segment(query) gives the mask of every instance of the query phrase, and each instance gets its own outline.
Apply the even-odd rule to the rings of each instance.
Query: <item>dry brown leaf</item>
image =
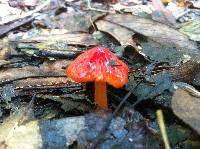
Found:
[[[65,69],[62,68],[65,68],[70,62],[71,61],[59,60],[58,61],[50,62],[46,62],[39,67],[33,66],[26,66],[22,68],[12,68],[4,69],[0,70],[0,81],[11,80],[15,80],[15,79],[31,77],[38,76],[65,76]]]
[[[67,3],[73,7],[68,6],[67,8],[66,6],[67,11],[64,13],[59,13],[61,14],[54,16],[56,17],[52,17],[51,14],[47,14],[49,15],[43,19],[37,21],[36,23],[42,24],[46,26],[51,29],[56,28],[61,29],[65,29],[70,31],[71,32],[89,32],[89,28],[91,25],[91,20],[95,20],[105,15],[105,13],[104,12],[92,11],[93,12],[87,11],[83,11],[79,9],[79,11],[77,11],[81,4],[82,6],[84,5],[79,3],[84,3],[80,1],[76,3],[75,2],[69,3]]]
[[[55,61],[51,61],[49,60],[45,61],[42,65],[40,65],[39,69],[47,73],[56,72],[60,72],[64,73],[65,72],[65,68],[72,62],[69,60],[64,60],[60,59],[59,61],[59,59]]]
[[[50,86],[67,86],[72,84],[76,84],[75,82],[68,78],[67,77],[65,74],[65,69],[70,62],[69,60],[58,60],[54,61],[47,61],[43,63],[40,67],[31,66],[27,66],[22,68],[12,68],[2,69],[0,72],[1,73],[0,80],[0,85],[3,85],[7,83],[13,83],[13,86],[17,89],[33,87]]]
[[[183,82],[185,82],[189,84],[192,84],[194,81],[195,76],[200,72],[199,69],[200,71],[200,63],[199,65],[198,61],[194,60],[190,60],[186,62],[173,68],[169,71],[172,71],[173,76],[173,80]]]
[[[172,101],[172,109],[175,115],[177,116],[187,124],[190,126],[200,134],[200,102],[200,98],[195,97],[189,94],[190,93],[184,90],[179,89],[177,90],[176,90],[173,96]]]
[[[128,15],[122,14],[113,14],[106,16],[105,19],[103,19],[123,26],[128,28],[133,31],[137,33],[139,33],[150,38],[151,39],[163,45],[170,47],[174,47],[181,48],[198,52],[198,49],[196,43],[189,40],[188,37],[174,29],[168,26],[151,20],[127,14]]]
[[[2,60],[0,60],[0,68],[2,66],[10,63],[10,61]]]
[[[33,120],[22,125],[18,125],[23,115],[22,110],[23,109],[19,109],[17,114],[17,112],[11,115],[0,127],[0,143],[1,141],[0,147],[1,149],[5,148],[9,149],[20,148],[36,149],[45,148],[67,148],[71,145],[76,141],[83,140],[83,144],[88,142],[85,142],[89,140],[91,135],[94,139],[96,134],[98,134],[103,125],[110,114],[109,112],[100,112],[96,113],[88,114],[84,116],[79,116],[64,118],[56,120],[42,120],[44,121]],[[51,142],[54,140],[58,140],[59,141]],[[87,136],[84,139],[83,136]]]
[[[23,42],[36,42],[53,41],[63,41],[70,45],[80,45],[89,46],[93,46],[98,44],[96,40],[92,37],[93,36],[87,33],[68,33],[66,34],[54,34],[44,35],[40,35],[32,37],[22,40],[20,41]]]
[[[107,21],[101,20],[99,20],[95,22],[96,25],[99,30],[107,33],[114,37],[121,45],[126,46],[132,47],[133,50],[129,51],[131,52],[125,51],[124,54],[125,55],[129,57],[129,59],[138,60],[141,58],[146,61],[147,60],[148,62],[148,58],[143,55],[141,51],[142,50],[139,50],[135,42],[134,41],[132,36],[135,34],[134,32],[126,28],[116,24]]]
[[[114,24],[110,22],[102,20],[97,20],[99,21],[95,22],[96,25],[99,30],[107,33],[111,35],[122,45],[130,45],[134,47],[137,47],[135,42],[133,41],[132,37],[135,33],[132,31],[124,27],[122,27],[116,24]]]
[[[153,14],[152,12],[152,16],[153,20],[163,23],[168,25],[169,23],[169,27],[171,25],[176,25],[176,21],[175,18],[169,10],[167,10],[161,0],[152,0],[152,4],[156,10],[156,12],[155,10]]]

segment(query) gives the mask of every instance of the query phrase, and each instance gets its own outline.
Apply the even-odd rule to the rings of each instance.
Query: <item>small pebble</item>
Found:
[[[129,141],[132,142],[133,142],[133,138],[129,138]]]

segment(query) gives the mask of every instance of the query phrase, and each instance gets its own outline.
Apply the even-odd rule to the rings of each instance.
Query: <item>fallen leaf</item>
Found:
[[[8,149],[15,148],[30,148],[28,149],[44,148],[48,147],[53,148],[66,148],[74,142],[77,138],[80,131],[85,128],[84,116],[67,118],[54,121],[48,121],[40,122],[35,120],[28,123],[24,125],[16,126],[20,117],[19,116],[15,116],[12,120],[8,121],[2,125],[1,124],[0,130],[1,134],[0,135],[0,141],[1,143],[0,148],[4,148],[4,144]],[[9,133],[13,133],[12,134],[7,141],[6,137],[10,135],[9,134]]]
[[[111,114],[107,112],[101,112],[85,115],[87,116],[81,116],[71,117],[55,120],[50,120],[42,121],[34,120],[21,125],[19,125],[22,115],[21,109],[19,109],[17,113],[15,113],[0,126],[0,148],[4,148],[5,145],[7,149],[18,148],[27,148],[31,149],[42,148],[67,148],[75,142],[79,138],[77,137],[82,137],[82,133],[84,134],[86,141],[90,139],[94,140],[94,139],[104,125],[107,117]],[[84,142],[79,142],[82,143]]]
[[[196,43],[193,42],[188,39],[188,37],[174,29],[166,25],[153,21],[149,19],[142,18],[135,16],[127,14],[128,15],[122,14],[112,14],[105,17],[104,20],[109,21],[113,23],[118,24],[127,28],[135,32],[143,35],[148,37],[153,40],[163,45],[170,47],[175,47],[190,50],[197,51],[195,52],[199,53]]]
[[[154,83],[154,85],[145,82],[138,85],[138,83],[132,75],[129,79],[128,85],[127,83],[126,88],[129,90],[134,87],[137,86],[133,93],[137,96],[138,100],[141,100],[151,98],[151,99],[163,93],[170,88],[172,84],[171,80],[171,76],[168,72],[164,72],[164,71],[155,75],[149,76],[145,79],[152,83]]]
[[[171,70],[169,71],[172,71],[173,76],[173,80],[183,82],[189,83],[190,84],[194,82],[195,80],[194,80],[196,76],[200,71],[199,72],[200,66],[200,65],[197,60],[196,62],[194,59],[192,59],[184,63],[177,66],[176,66]],[[196,82],[197,84],[198,80],[196,80]]]
[[[179,90],[176,90],[172,98],[172,104],[171,102],[172,109],[175,115],[178,117],[192,128],[198,132],[200,135],[200,102],[200,98],[195,97],[189,94],[190,93],[182,89],[177,89]]]
[[[192,5],[196,8],[200,8],[200,1],[191,1]]]
[[[182,27],[178,30],[181,32],[187,35],[187,37],[188,35],[190,39],[196,41],[200,41],[200,20],[192,20],[194,21],[187,22],[181,25]]]
[[[42,24],[48,28],[53,29],[57,28],[60,29],[66,29],[70,31],[71,32],[89,32],[89,28],[91,25],[91,20],[95,20],[105,15],[105,13],[101,13],[96,11],[88,12],[90,11],[80,11],[80,8],[78,12],[76,7],[80,7],[80,6],[75,4],[75,2],[71,2],[73,3],[68,5],[72,5],[72,7],[66,7],[67,11],[64,13],[60,13],[60,14],[53,17],[52,17],[50,13],[48,14],[42,19],[37,20],[37,23]],[[65,5],[64,3],[63,5]]]
[[[46,61],[38,67],[34,66],[26,66],[22,68],[4,68],[1,70],[0,71],[1,74],[0,79],[0,86],[1,86],[8,83],[13,83],[13,86],[17,89],[28,88],[33,87],[52,86],[65,86],[75,84],[77,84],[74,82],[65,75],[65,69],[67,66],[72,61],[66,60],[57,60],[55,61]]]
[[[135,33],[132,31],[124,27],[122,27],[116,24],[114,24],[110,22],[102,20],[99,20],[95,22],[96,26],[97,26],[98,30],[105,32],[113,36],[121,45],[126,45],[124,46],[130,45],[134,47],[135,48],[137,48],[136,44],[133,40],[132,37]]]
[[[65,76],[65,69],[70,62],[71,61],[63,60],[58,60],[56,61],[47,61],[40,65],[40,67],[34,66],[26,66],[22,68],[8,68],[10,69],[5,68],[0,70],[1,75],[0,76],[0,80],[2,84],[5,81],[14,80],[22,78],[35,77],[33,76],[43,77],[47,76],[51,77],[54,76],[61,77]]]
[[[118,55],[122,56],[121,55],[125,56],[134,61],[141,61],[139,60],[145,61],[143,62],[149,61],[148,57],[139,49],[136,42],[134,41],[133,36],[135,33],[133,31],[119,25],[107,21],[101,20],[99,20],[95,22],[95,23],[99,31],[105,32],[109,34],[117,40],[121,45],[126,47],[128,46],[130,50],[126,50],[123,52],[120,50],[121,53]],[[118,54],[119,53],[117,51],[116,54]]]
[[[55,72],[53,71],[62,72],[64,74],[66,67],[72,62],[69,60],[65,60],[60,59],[52,61],[48,60],[44,61],[44,63],[39,66],[39,68],[40,70],[45,72],[48,73]]]
[[[152,0],[152,4],[156,10],[154,11],[157,13],[152,13],[152,18],[155,20],[165,24],[174,25],[176,24],[176,21],[174,17],[170,11],[166,9],[164,5],[161,0]]]
[[[64,29],[60,30],[56,29],[48,30],[50,29],[44,30],[45,29],[40,30],[36,29],[35,29],[23,34],[19,34],[15,36],[11,36],[9,37],[10,41],[10,43],[15,43],[18,50],[19,51],[29,56],[32,56],[46,58],[73,58],[82,52],[81,48],[78,49],[78,46],[83,48],[84,47],[97,46],[98,44],[97,40],[95,40],[91,34],[87,33],[79,33],[81,32],[72,33],[67,30]]]
[[[65,34],[57,34],[41,35],[35,36],[21,40],[19,41],[22,42],[36,42],[53,41],[63,41],[67,43],[65,44],[72,45],[92,46],[97,45],[97,42],[90,34],[86,33],[67,33]]]
[[[2,60],[0,60],[0,67],[4,66],[5,65],[10,63],[10,61]]]

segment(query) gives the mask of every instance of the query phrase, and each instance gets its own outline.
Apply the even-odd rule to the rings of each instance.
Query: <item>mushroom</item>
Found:
[[[77,82],[95,82],[95,103],[100,107],[104,109],[108,109],[107,98],[106,86],[106,82],[116,88],[120,88],[128,82],[128,66],[123,62],[116,57],[114,53],[111,52],[107,49],[102,47],[95,47],[91,49],[86,51],[78,56],[69,66],[66,71],[67,76],[71,78],[73,80]]]

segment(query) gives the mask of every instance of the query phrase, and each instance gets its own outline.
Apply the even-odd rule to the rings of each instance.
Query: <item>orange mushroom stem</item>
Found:
[[[106,82],[95,82],[95,103],[100,107],[104,109],[108,109],[107,96],[106,86]]]

